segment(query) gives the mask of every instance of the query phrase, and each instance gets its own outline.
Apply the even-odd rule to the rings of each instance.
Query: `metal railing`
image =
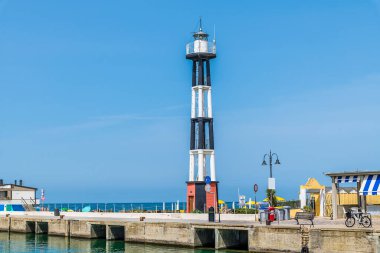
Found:
[[[23,204],[22,204],[25,210],[28,211],[35,211],[35,209],[33,204],[33,200],[31,197],[31,202],[32,204],[29,203],[22,197],[21,196],[21,200]]]
[[[155,212],[176,213],[182,211],[186,209],[186,202],[169,202],[141,203],[48,203],[40,204],[38,209],[45,211],[54,211],[56,208],[62,211],[77,212],[83,212],[84,209],[91,212],[130,212],[149,212],[153,213]]]
[[[192,54],[203,53],[216,54],[216,43],[198,40],[187,44],[186,47],[186,54]]]
[[[31,196],[30,199],[32,203],[32,205],[37,205],[37,202],[35,198],[34,200]]]

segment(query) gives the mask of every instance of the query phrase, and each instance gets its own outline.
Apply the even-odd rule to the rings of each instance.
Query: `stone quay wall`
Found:
[[[175,245],[189,247],[205,247],[217,249],[236,249],[259,252],[301,252],[302,241],[300,228],[296,226],[276,225],[267,226],[256,224],[244,224],[237,222],[214,223],[187,221],[168,221],[122,220],[115,218],[85,218],[42,216],[35,217],[29,216],[8,216],[0,216],[0,231],[4,231],[24,233],[43,233],[69,237],[90,238],[103,238],[109,240],[122,240],[129,242]],[[369,252],[380,253],[380,231],[373,228],[368,229],[360,228],[344,228],[312,227],[307,229],[308,233],[308,247],[310,252],[317,253],[338,253]]]

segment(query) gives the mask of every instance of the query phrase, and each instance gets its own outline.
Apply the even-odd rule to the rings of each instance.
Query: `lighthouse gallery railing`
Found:
[[[198,40],[187,44],[186,47],[186,54],[192,54],[203,53],[216,54],[216,44],[213,42],[202,41]]]

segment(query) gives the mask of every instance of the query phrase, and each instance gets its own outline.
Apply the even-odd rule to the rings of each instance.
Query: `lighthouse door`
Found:
[[[189,204],[189,211],[190,213],[193,212],[194,208],[194,196],[189,196],[188,202]]]

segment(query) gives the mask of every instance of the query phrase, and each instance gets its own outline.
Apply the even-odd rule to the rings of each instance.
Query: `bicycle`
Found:
[[[350,208],[348,212],[346,212],[346,219],[345,223],[346,227],[352,227],[354,226],[356,221],[358,221],[358,224],[363,226],[363,227],[367,228],[372,226],[372,222],[371,219],[370,214],[361,212],[362,211],[354,212]]]

